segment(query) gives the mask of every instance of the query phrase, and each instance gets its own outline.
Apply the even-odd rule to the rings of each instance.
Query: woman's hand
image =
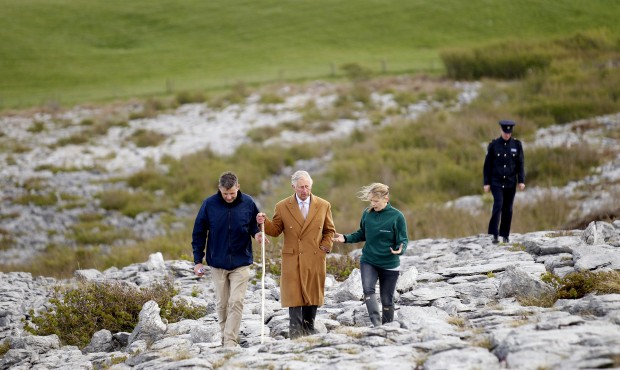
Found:
[[[398,250],[394,250],[393,248],[390,248],[391,253],[397,255],[402,253],[403,248],[403,244],[401,242],[401,245],[400,245]]]
[[[332,240],[335,241],[344,243],[345,241],[344,235],[342,234],[335,233],[335,235]]]

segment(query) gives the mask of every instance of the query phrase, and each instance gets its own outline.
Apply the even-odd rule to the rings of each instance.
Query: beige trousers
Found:
[[[228,270],[216,268],[211,268],[211,273],[214,285],[216,296],[216,304],[219,323],[222,335],[222,343],[224,347],[234,347],[238,345],[238,335],[240,327],[244,303],[244,299],[250,274],[250,266],[243,266],[232,270]]]

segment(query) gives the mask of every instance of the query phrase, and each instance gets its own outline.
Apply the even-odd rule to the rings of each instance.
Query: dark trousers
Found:
[[[360,265],[360,270],[364,295],[375,294],[375,286],[378,279],[379,281],[380,297],[381,303],[384,308],[393,306],[393,299],[396,286],[399,275],[399,271],[382,269],[367,263],[362,262]]]
[[[318,306],[314,305],[315,306],[305,306],[289,307],[289,337],[292,339],[305,335],[309,335],[317,333],[314,326]]]
[[[516,192],[516,187],[503,188],[499,186],[491,186],[491,190],[494,200],[491,217],[488,228],[488,234],[508,238],[510,233],[511,223],[513,211],[513,204]]]

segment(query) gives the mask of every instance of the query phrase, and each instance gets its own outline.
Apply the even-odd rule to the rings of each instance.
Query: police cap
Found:
[[[506,133],[512,133],[513,129],[513,127],[517,124],[513,121],[509,120],[500,120],[499,123],[503,132]]]

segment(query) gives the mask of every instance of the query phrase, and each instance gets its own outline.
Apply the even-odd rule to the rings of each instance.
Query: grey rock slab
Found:
[[[540,278],[536,278],[532,276],[518,266],[510,265],[506,269],[500,280],[500,283],[498,289],[498,294],[500,298],[513,297],[531,297],[538,298],[555,294],[554,293],[554,289],[550,286],[540,280]]]
[[[455,369],[472,370],[479,369],[492,370],[501,368],[498,358],[485,349],[478,347],[469,347],[460,349],[452,349],[437,353],[432,354],[424,363],[424,370],[434,370]]]
[[[166,329],[166,324],[164,324],[159,314],[160,313],[160,309],[158,305],[155,301],[148,301],[143,306],[139,314],[139,320],[128,340],[129,345],[135,341],[143,339],[151,343],[155,341],[165,333]]]
[[[457,294],[453,286],[447,283],[443,283],[434,283],[426,284],[423,286],[418,287],[409,292],[405,293],[400,296],[400,300],[403,304],[407,304],[408,301],[414,303],[418,301],[422,301],[427,302],[432,301],[436,299],[450,297],[455,297]]]
[[[490,272],[494,273],[504,271],[508,266],[516,264],[526,270],[538,273],[544,273],[545,271],[544,266],[534,263],[525,261],[521,263],[510,261],[504,261],[502,262],[495,262],[489,263],[448,268],[447,268],[439,272],[444,276],[451,277],[459,275],[475,275],[486,274]]]
[[[44,353],[49,351],[53,349],[60,349],[60,341],[57,335],[53,334],[48,336],[42,336],[26,335],[18,337],[12,337],[10,341],[11,343],[11,348],[20,349],[25,349],[34,351],[37,353]]]
[[[583,242],[577,237],[567,236],[569,237],[560,237],[554,238],[550,237],[536,238],[527,238],[523,241],[523,245],[526,247],[526,251],[534,255],[550,255],[564,253],[571,253],[574,247],[582,244]]]
[[[581,317],[576,315],[572,315],[567,312],[559,311],[552,311],[538,315],[537,319],[538,321],[534,327],[538,330],[546,330],[559,329],[563,327],[574,325],[580,325],[585,323],[585,320]]]
[[[614,325],[610,326],[609,323],[599,322],[591,322],[581,325],[563,327],[559,329],[545,330],[532,330],[532,325],[526,325],[516,328],[503,338],[497,347],[493,349],[493,353],[501,360],[507,359],[509,355],[523,351],[536,352],[546,354],[555,354],[564,358],[568,358],[574,351],[584,347],[584,349],[605,347],[610,348],[619,348],[620,344],[620,328]]]
[[[620,253],[619,248],[608,245],[586,245],[588,246],[575,247],[573,255],[574,255],[575,262],[574,266],[577,271],[597,270],[602,268],[620,270]]]
[[[83,349],[83,353],[104,352],[108,352],[114,349],[113,337],[111,332],[105,328],[94,333],[89,344]]]
[[[616,228],[611,224],[601,221],[592,221],[583,232],[580,237],[585,243],[591,245],[604,244],[608,244],[612,245],[616,247],[620,247],[620,234]]]
[[[405,271],[401,273],[397,281],[396,290],[401,293],[409,291],[415,288],[417,281],[418,272],[417,268],[414,266],[409,268]]]
[[[582,298],[573,300],[569,299],[560,299],[554,304],[554,308],[574,314],[579,315],[585,315],[604,316],[612,312],[616,312],[620,311],[620,294],[610,294],[606,295],[589,295]]]
[[[363,292],[361,280],[361,275],[360,270],[356,268],[351,273],[347,279],[341,284],[337,287],[332,296],[335,302],[341,302],[353,300],[361,300],[363,297]]]

